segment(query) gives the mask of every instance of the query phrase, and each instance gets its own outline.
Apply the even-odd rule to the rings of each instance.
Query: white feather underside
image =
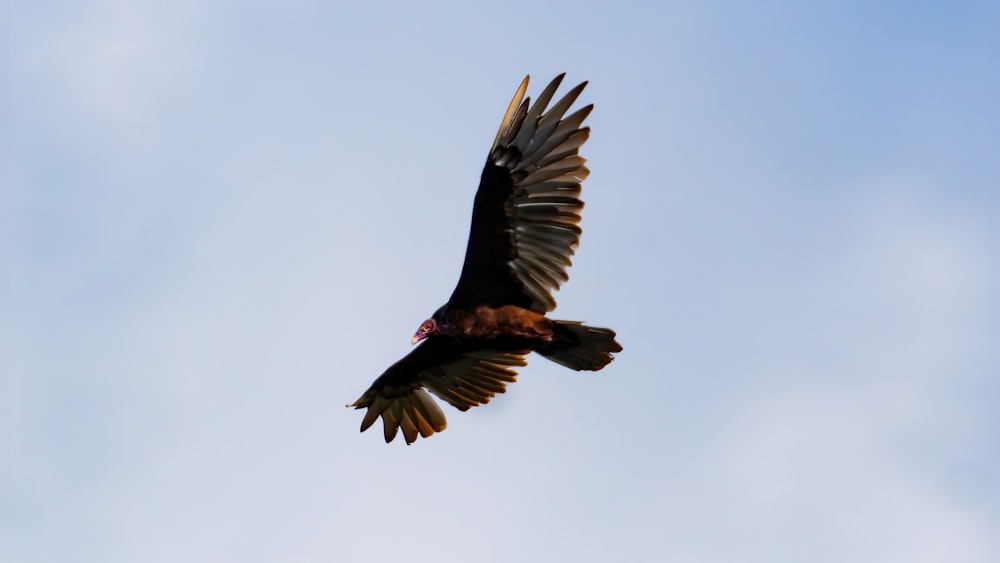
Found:
[[[412,385],[397,387],[387,387],[377,390],[371,389],[350,406],[367,409],[361,425],[361,431],[366,430],[381,416],[385,440],[390,443],[401,430],[407,444],[412,444],[420,436],[426,438],[445,429],[447,425],[446,418],[440,407],[423,387],[461,411],[465,411],[472,407],[487,403],[497,394],[505,392],[507,383],[515,383],[517,374],[512,368],[527,365],[524,356],[529,350],[518,352],[502,352],[491,350],[480,350],[465,353],[454,361],[425,370],[415,378]]]
[[[582,181],[590,174],[585,165],[586,160],[578,155],[579,149],[589,137],[589,127],[580,127],[593,108],[590,104],[567,116],[565,114],[586,86],[586,82],[576,86],[546,111],[547,106],[565,75],[559,75],[543,90],[534,104],[524,97],[528,81],[526,77],[508,108],[491,151],[491,158],[494,163],[510,170],[515,182],[508,213],[512,227],[511,233],[515,257],[508,263],[533,301],[532,309],[546,313],[557,307],[552,292],[568,279],[567,270],[579,241],[581,212],[584,204],[579,198]]]

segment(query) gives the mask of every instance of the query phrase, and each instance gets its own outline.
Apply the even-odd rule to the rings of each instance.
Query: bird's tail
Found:
[[[543,350],[536,350],[548,359],[571,369],[579,371],[583,370],[594,371],[600,370],[614,359],[612,354],[622,351],[622,346],[615,340],[616,332],[610,329],[587,326],[575,321],[553,321],[554,339],[551,346]]]

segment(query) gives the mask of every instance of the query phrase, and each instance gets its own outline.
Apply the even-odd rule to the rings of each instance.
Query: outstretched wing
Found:
[[[516,372],[510,368],[527,365],[523,356],[529,352],[502,352],[490,350],[469,350],[467,346],[451,337],[431,337],[385,371],[359,399],[349,406],[368,409],[361,424],[362,432],[371,426],[380,415],[383,421],[384,436],[387,443],[394,439],[398,431],[402,430],[406,443],[411,444],[420,436],[426,438],[445,429],[447,425],[445,415],[425,388],[463,412],[474,406],[488,403],[496,394],[505,392],[505,385],[516,380]]]
[[[550,293],[569,279],[566,272],[579,241],[581,211],[584,204],[579,198],[582,182],[589,174],[584,158],[578,155],[579,148],[589,138],[589,127],[580,127],[594,106],[588,105],[567,116],[566,112],[586,86],[586,81],[572,89],[550,109],[545,110],[565,75],[558,75],[543,91],[533,105],[524,95],[530,78],[525,77],[510,104],[501,124],[483,171],[473,210],[471,231],[462,273],[449,302],[453,306],[513,304],[543,313],[554,309],[557,304]]]

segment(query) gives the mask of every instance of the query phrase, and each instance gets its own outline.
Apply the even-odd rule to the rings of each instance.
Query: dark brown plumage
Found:
[[[446,417],[427,390],[462,411],[487,402],[516,379],[515,367],[527,365],[524,358],[532,350],[555,362],[575,370],[601,370],[621,349],[611,329],[591,327],[572,321],[553,321],[544,315],[557,307],[551,293],[569,278],[566,272],[580,236],[581,183],[590,173],[578,151],[589,136],[589,127],[580,127],[594,106],[588,105],[567,116],[567,112],[587,84],[581,83],[545,111],[564,75],[559,75],[544,89],[533,105],[525,95],[529,79],[525,77],[508,107],[484,167],[473,210],[471,231],[461,277],[449,301],[421,324],[412,341],[427,340],[389,368],[350,407],[367,408],[360,430],[367,430],[381,415],[386,443],[401,429],[407,444],[445,429]]]

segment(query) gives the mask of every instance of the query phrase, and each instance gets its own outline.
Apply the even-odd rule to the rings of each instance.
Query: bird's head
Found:
[[[434,318],[423,321],[413,336],[410,344],[414,345],[425,338],[434,334],[438,331],[438,325]]]

